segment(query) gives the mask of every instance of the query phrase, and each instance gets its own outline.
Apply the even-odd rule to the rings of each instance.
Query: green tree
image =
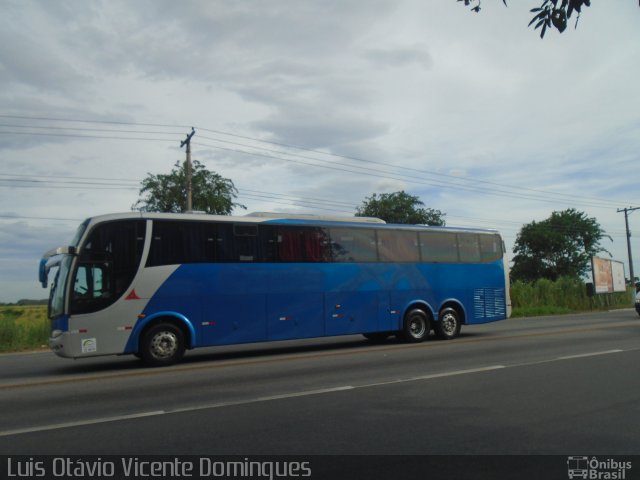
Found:
[[[170,174],[150,174],[141,182],[140,199],[132,206],[133,210],[149,212],[184,212],[186,200],[186,186],[185,165],[177,161]],[[229,215],[234,207],[246,208],[245,206],[234,202],[238,192],[231,180],[222,177],[218,174],[208,170],[199,162],[195,160],[192,167],[192,195],[193,209],[197,211],[203,211],[209,214]]]
[[[514,249],[514,263],[511,273],[512,279],[529,282],[544,278],[554,281],[561,277],[580,277],[588,271],[591,257],[602,251],[607,252],[599,242],[606,237],[612,240],[601,228],[595,218],[589,218],[584,212],[580,212],[574,209],[568,209],[560,212],[553,212],[551,216],[545,220],[524,225],[516,238]]]
[[[424,203],[416,196],[410,195],[403,191],[392,193],[374,194],[364,200],[361,206],[356,208],[356,216],[378,217],[389,223],[406,224],[445,225],[444,215],[441,211],[428,208],[423,208]]]
[[[577,28],[578,21],[583,7],[591,7],[591,0],[540,0],[541,2],[539,7],[531,9],[531,13],[535,13],[528,26],[534,25],[535,29],[541,28],[540,35],[542,39],[546,32],[547,28],[554,28],[561,33],[566,29],[569,20],[575,12],[576,16],[575,28]],[[480,12],[481,0],[456,0],[459,2],[464,2],[465,6],[471,6],[471,10],[475,12]],[[505,6],[507,5],[506,0],[502,0]]]

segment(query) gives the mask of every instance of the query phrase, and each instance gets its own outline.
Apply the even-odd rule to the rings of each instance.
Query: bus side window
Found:
[[[258,262],[257,233],[257,225],[234,225],[235,261],[242,262]]]
[[[378,241],[378,253],[381,262],[419,262],[418,237],[418,233],[415,231],[391,230],[380,229],[377,231]]]
[[[502,258],[503,254],[501,236],[494,234],[483,234],[479,235],[480,241],[480,251],[483,262],[492,262]]]
[[[221,263],[234,262],[234,246],[233,225],[229,223],[220,223],[213,226],[214,231],[212,235],[212,238],[215,244],[215,256],[214,261]]]
[[[330,231],[333,261],[338,262],[377,262],[377,257],[376,238],[374,229],[356,228],[332,228]]]
[[[481,260],[479,239],[477,234],[473,233],[458,233],[457,236],[460,261],[464,263],[479,263]]]
[[[330,257],[330,245],[326,229],[302,226],[260,226],[259,232],[261,247],[261,261],[268,262],[328,262]]]
[[[448,263],[453,263],[458,262],[457,243],[456,234],[452,232],[442,232],[432,231],[428,232],[419,232],[422,262]]]
[[[277,241],[278,249],[278,259],[282,262],[303,262],[303,256],[301,238],[303,233],[301,229],[296,227],[282,227],[278,229]]]
[[[330,261],[331,255],[331,246],[328,232],[326,229],[313,227],[304,229],[302,239],[304,254],[304,261],[311,262],[326,262]]]

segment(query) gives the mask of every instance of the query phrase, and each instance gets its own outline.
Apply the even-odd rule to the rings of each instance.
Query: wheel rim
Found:
[[[413,317],[410,321],[409,325],[409,329],[410,335],[414,338],[420,338],[424,336],[426,329],[426,323],[423,318],[417,317]]]
[[[452,313],[447,313],[442,317],[441,322],[441,328],[444,333],[449,336],[455,334],[456,332],[458,322],[456,316]]]
[[[150,352],[153,357],[157,359],[164,359],[172,357],[178,350],[179,343],[177,335],[173,332],[169,331],[163,331],[158,333],[152,338]]]

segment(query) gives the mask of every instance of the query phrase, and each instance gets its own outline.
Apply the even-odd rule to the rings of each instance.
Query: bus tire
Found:
[[[184,332],[178,326],[173,323],[167,322],[154,325],[145,332],[141,340],[139,353],[144,363],[150,366],[167,366],[178,362],[184,354],[186,348]]]
[[[406,313],[404,320],[403,328],[399,333],[399,338],[405,342],[414,343],[422,342],[428,337],[431,327],[430,317],[426,312],[417,308],[415,308]]]
[[[459,312],[455,309],[451,307],[446,307],[440,311],[439,317],[439,321],[434,324],[434,330],[438,338],[446,340],[454,339],[459,335],[461,328],[461,320]]]

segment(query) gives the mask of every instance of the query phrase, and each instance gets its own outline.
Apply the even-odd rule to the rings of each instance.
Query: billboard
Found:
[[[597,257],[592,257],[592,264],[593,280],[596,294],[603,293],[623,292],[626,291],[626,285],[624,267],[623,262]]]

